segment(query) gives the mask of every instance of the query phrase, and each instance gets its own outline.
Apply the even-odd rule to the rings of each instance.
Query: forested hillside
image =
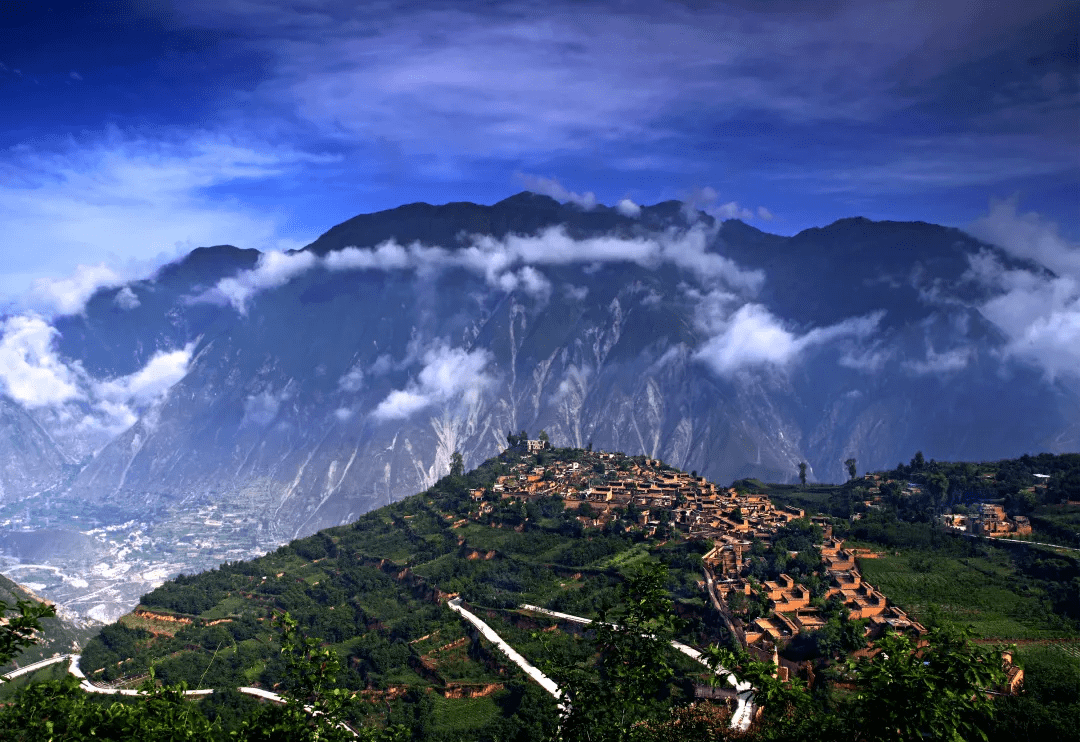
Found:
[[[553,734],[555,701],[447,607],[446,598],[458,595],[522,655],[569,683],[566,667],[588,667],[596,648],[572,625],[520,608],[524,603],[593,619],[626,611],[626,581],[648,565],[665,566],[663,591],[678,639],[695,647],[731,646],[731,637],[702,589],[702,556],[713,543],[686,535],[672,519],[621,508],[601,527],[557,497],[501,497],[495,483],[515,471],[554,471],[553,461],[580,468],[598,486],[644,460],[577,449],[549,449],[528,455],[513,447],[467,474],[455,460],[454,472],[423,493],[369,513],[354,523],[297,540],[262,558],[172,580],[146,595],[136,610],[105,630],[84,650],[81,667],[93,681],[139,685],[152,669],[157,682],[223,689],[254,685],[282,692],[298,687],[281,650],[280,618],[288,611],[305,635],[342,658],[328,683],[351,694],[345,712],[351,723],[376,729],[401,725],[414,740],[543,739]],[[774,500],[831,514],[834,534],[877,554],[859,563],[870,580],[932,630],[949,631],[970,624],[981,642],[1023,640],[1017,661],[1032,660],[1032,687],[1041,691],[1000,701],[998,720],[984,724],[993,739],[1010,739],[1020,713],[1036,719],[1040,733],[1060,732],[1080,710],[1062,690],[1080,674],[1080,660],[1069,651],[1080,634],[1080,560],[1067,552],[1022,545],[1001,545],[948,533],[933,522],[944,503],[932,493],[889,495],[889,479],[926,485],[938,476],[989,499],[1024,496],[1035,473],[1047,473],[1066,490],[1041,488],[1031,509],[1062,508],[1077,457],[1035,457],[1030,461],[975,465],[923,463],[829,487],[735,482],[735,488],[768,492]],[[777,531],[771,549],[755,544],[747,562],[752,578],[767,581],[787,571],[811,586],[821,583],[816,545],[821,529],[802,518]],[[827,625],[782,649],[786,661],[811,663],[821,689],[841,679],[843,653],[860,646],[841,611]],[[654,714],[685,707],[709,677],[704,668],[673,651],[662,650],[671,673]],[[804,698],[826,713],[855,709],[816,692]],[[221,714],[230,697],[216,693],[207,713]],[[756,731],[759,739],[785,739],[776,725]]]

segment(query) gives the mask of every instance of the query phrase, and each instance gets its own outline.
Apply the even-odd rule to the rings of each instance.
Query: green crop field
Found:
[[[859,563],[864,578],[897,604],[923,622],[932,622],[937,618],[963,626],[971,625],[980,637],[1008,639],[1042,639],[1075,636],[1075,628],[1054,613],[1041,590],[1032,587],[1004,558],[943,556],[940,552],[910,549],[873,559],[861,559]]]
[[[444,698],[440,696],[435,696],[433,706],[438,729],[445,732],[461,732],[482,729],[498,714],[498,708],[493,698],[489,696],[480,698],[464,699]]]

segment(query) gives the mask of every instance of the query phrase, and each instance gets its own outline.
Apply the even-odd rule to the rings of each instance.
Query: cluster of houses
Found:
[[[750,596],[755,589],[754,583],[745,576],[744,555],[749,549],[750,543],[729,541],[717,544],[705,557],[707,589],[712,593],[713,601],[743,645],[767,654],[780,648],[801,632],[817,630],[826,623],[818,607],[811,604],[811,590],[786,574],[781,574],[776,581],[766,581],[756,588],[769,600],[770,613],[745,624],[729,607],[736,593]],[[866,635],[872,640],[889,629],[924,634],[926,629],[896,606],[890,604],[885,596],[862,578],[856,564],[854,550],[844,549],[841,541],[827,536],[820,548],[830,583],[824,596],[826,600],[838,595],[852,620],[867,619]]]
[[[499,477],[489,491],[477,490],[472,493],[480,515],[493,509],[492,499],[529,499],[557,496],[586,528],[600,528],[618,517],[633,517],[646,536],[654,536],[660,524],[665,522],[690,536],[712,541],[715,547],[704,556],[707,586],[716,605],[745,646],[764,648],[781,646],[802,631],[815,630],[825,624],[817,607],[811,605],[810,590],[785,574],[756,588],[766,593],[771,609],[770,614],[745,624],[728,609],[728,601],[737,591],[749,596],[754,587],[747,576],[745,558],[754,539],[769,544],[777,530],[793,520],[805,517],[803,509],[774,505],[767,495],[742,492],[732,488],[721,488],[701,477],[672,469],[653,459],[630,459],[620,454],[588,452],[577,461],[553,461],[542,467],[529,460],[513,465],[510,473]],[[840,595],[852,619],[868,619],[867,631],[872,639],[890,628],[922,633],[926,630],[863,579],[855,564],[855,554],[831,537],[831,528],[826,519],[815,519],[827,535],[821,551],[831,583],[826,596]],[[518,446],[525,455],[544,448],[539,441],[524,441]]]
[[[562,499],[565,509],[574,513],[585,528],[601,528],[616,519],[632,518],[648,538],[654,536],[662,523],[670,523],[690,535],[706,539],[725,539],[736,533],[742,540],[754,537],[766,539],[779,527],[805,515],[801,509],[774,506],[766,495],[739,493],[732,489],[723,489],[701,477],[673,469],[654,459],[631,459],[620,454],[587,452],[581,461],[554,461],[543,467],[523,462],[512,466],[512,473],[498,477],[490,491],[479,489],[472,492],[474,502],[481,503],[476,514],[483,515],[494,510],[493,499],[529,500],[553,496]],[[542,450],[542,442],[528,440],[518,446],[524,454]]]
[[[633,459],[620,454],[587,451],[576,460],[557,460],[540,467],[526,458],[511,467],[511,473],[499,477],[489,490],[473,490],[471,499],[480,505],[475,513],[482,516],[493,511],[495,500],[558,497],[586,528],[600,528],[618,518],[632,517],[646,537],[656,536],[659,526],[665,523],[693,537],[711,541],[714,547],[703,556],[705,590],[714,606],[744,647],[762,658],[772,658],[784,678],[792,668],[778,658],[778,651],[800,633],[820,629],[827,620],[813,603],[810,589],[786,574],[757,585],[748,576],[748,555],[754,539],[769,545],[779,528],[806,515],[800,508],[773,505],[769,497],[716,486],[705,478],[672,469],[655,459]],[[825,535],[820,552],[830,584],[824,596],[827,601],[837,595],[853,620],[867,620],[866,637],[872,641],[891,629],[921,636],[927,630],[862,578],[856,563],[857,550],[844,548],[841,540],[833,538],[828,518],[812,518]],[[1021,517],[1008,518],[1000,506],[984,505],[974,523],[975,532],[995,535],[1030,532],[1030,525]],[[746,622],[730,608],[735,594],[751,595],[755,590],[768,599],[770,611],[763,616]],[[523,440],[517,447],[526,456],[546,449],[547,441]],[[1014,690],[1023,674],[1006,659],[1009,676],[1008,690]]]
[[[1008,516],[1002,507],[996,504],[982,503],[979,507],[978,512],[973,515],[950,513],[941,516],[943,524],[948,528],[981,536],[992,537],[1002,537],[1030,535],[1032,531],[1029,519],[1024,516]]]

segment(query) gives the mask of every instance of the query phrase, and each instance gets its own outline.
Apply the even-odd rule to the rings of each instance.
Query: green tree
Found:
[[[460,477],[463,476],[465,472],[463,458],[460,452],[454,451],[451,456],[450,467],[450,476]]]
[[[926,484],[928,492],[933,499],[933,504],[935,509],[939,509],[945,502],[949,489],[949,480],[947,476],[940,472],[935,472],[926,477]]]
[[[805,486],[806,482],[807,462],[799,462],[798,468],[798,472],[800,483]]]
[[[671,704],[669,692],[674,669],[669,660],[669,642],[680,626],[666,587],[667,567],[657,563],[646,563],[639,572],[620,585],[618,608],[609,615],[601,614],[601,620],[593,625],[592,645],[594,652],[587,663],[572,663],[562,658],[547,662],[547,668],[562,688],[567,711],[562,723],[561,738],[567,742],[621,742],[638,738],[642,721],[664,719]]]
[[[854,458],[850,458],[845,461],[845,465],[848,471],[850,479],[854,479],[857,475],[857,460]]]
[[[37,643],[42,627],[40,621],[45,618],[56,617],[55,605],[19,599],[16,603],[17,615],[10,617],[6,616],[9,607],[4,601],[0,601],[0,665],[6,665],[23,649]]]
[[[761,711],[762,717],[753,725],[749,738],[756,740],[789,740],[803,742],[817,740],[838,739],[842,725],[838,718],[816,712],[814,701],[800,680],[781,681],[776,675],[778,670],[774,664],[756,660],[740,648],[735,651],[715,646],[707,649],[704,654],[713,671],[710,682],[715,685],[727,685],[731,674],[741,682],[748,682],[753,690],[753,702]]]
[[[876,643],[877,652],[872,658],[848,662],[848,671],[856,676],[858,690],[847,710],[851,728],[860,742],[874,742],[888,740],[939,740],[954,742],[988,738],[982,725],[994,714],[994,703],[985,692],[999,685],[1004,677],[1000,655],[997,650],[980,648],[970,641],[971,633],[934,630],[927,637],[927,646],[920,648],[908,635],[889,633]]]

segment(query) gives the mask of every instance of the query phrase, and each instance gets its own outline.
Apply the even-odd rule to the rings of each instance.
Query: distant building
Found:
[[[979,514],[969,522],[969,529],[973,534],[989,537],[997,537],[1013,535],[1028,535],[1032,532],[1030,521],[1025,516],[1008,517],[1001,505],[982,503],[980,507]]]
[[[952,513],[948,513],[941,516],[942,522],[946,527],[960,531],[966,531],[968,527],[968,519],[966,515]]]
[[[548,442],[541,440],[534,440],[528,439],[521,442],[519,446],[525,453],[534,453],[546,449],[548,446]]]

